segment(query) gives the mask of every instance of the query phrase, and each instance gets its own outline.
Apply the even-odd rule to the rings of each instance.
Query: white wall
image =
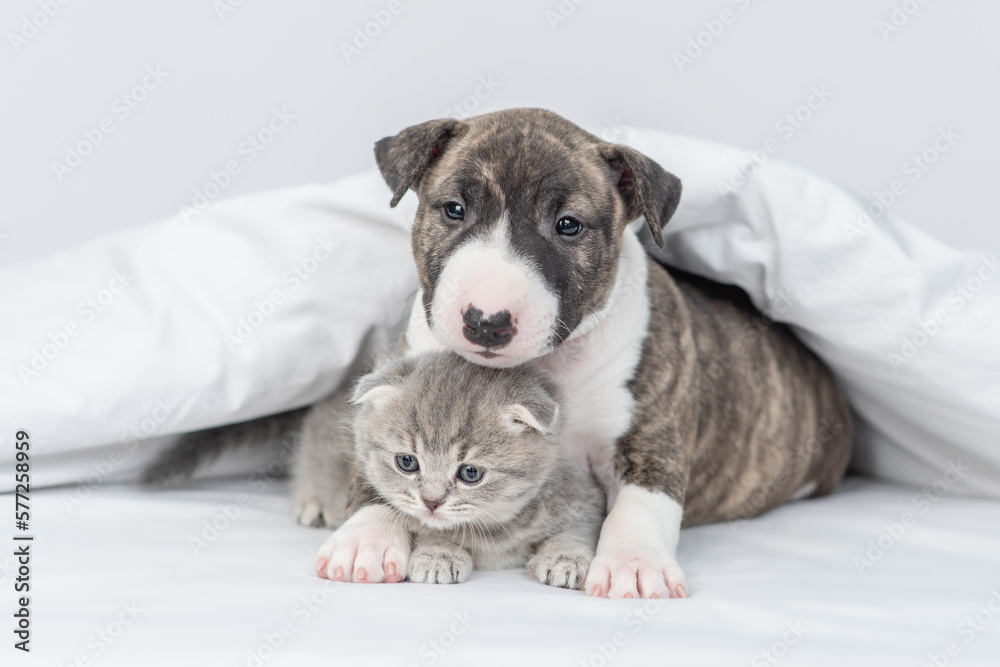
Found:
[[[174,213],[230,159],[242,168],[222,196],[311,181],[323,181],[373,166],[371,143],[410,124],[439,116],[477,91],[481,77],[499,84],[476,111],[515,106],[546,106],[580,123],[598,127],[610,121],[687,133],[753,148],[775,136],[782,157],[869,196],[900,178],[907,188],[890,210],[955,246],[980,250],[1000,247],[997,159],[1000,154],[1000,92],[998,86],[1000,4],[959,0],[940,2],[895,1],[918,9],[899,30],[884,38],[877,22],[892,17],[893,1],[859,0],[822,3],[791,0],[717,0],[710,2],[589,0],[577,7],[570,0],[483,2],[452,0],[398,0],[402,11],[349,63],[340,48],[389,1],[325,2],[245,0],[221,18],[216,6],[240,0],[97,1],[7,0],[0,11],[0,235],[0,263],[8,264],[74,245],[93,236]],[[106,117],[115,129],[60,183],[52,165]],[[959,133],[954,145],[914,183],[903,170],[910,157],[931,145],[940,127]],[[732,20],[693,63],[679,71],[673,56],[725,9]],[[238,149],[247,136],[265,127],[276,107],[296,117],[252,162]],[[813,86],[825,86],[834,95],[788,138],[775,124],[807,99]],[[142,82],[148,65],[168,74],[126,118],[115,100]],[[10,37],[46,3],[59,11],[16,51]],[[575,10],[553,28],[546,11]]]

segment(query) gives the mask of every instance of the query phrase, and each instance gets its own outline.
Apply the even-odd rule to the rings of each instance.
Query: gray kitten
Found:
[[[403,563],[408,560],[407,577],[415,582],[454,583],[465,581],[473,569],[499,569],[527,565],[530,574],[542,583],[578,589],[594,555],[606,501],[584,462],[569,462],[559,440],[560,426],[556,384],[541,370],[528,366],[503,370],[479,367],[447,351],[394,360],[361,379],[354,392],[353,457],[336,425],[344,406],[341,394],[316,407],[306,420],[296,477],[296,493],[300,522],[322,515],[326,523],[340,518],[328,503],[345,504],[347,487],[339,477],[331,484],[343,461],[353,458],[351,485],[361,502],[348,510],[381,511],[386,523],[408,532],[413,544],[400,544],[398,557],[369,562],[346,525],[331,536],[317,557],[317,572],[331,580],[390,581],[402,579]],[[336,497],[328,496],[335,485]]]
[[[350,382],[311,408],[188,434],[167,450],[144,472],[143,481],[147,486],[165,486],[190,477],[199,468],[226,451],[241,448],[275,448],[282,437],[290,434],[297,446],[292,475],[296,520],[306,526],[339,528],[323,546],[316,562],[319,575],[332,579],[362,581],[399,581],[405,571],[413,582],[459,583],[467,579],[472,569],[499,569],[527,565],[530,574],[541,582],[574,589],[582,583],[592,559],[604,514],[605,497],[583,461],[569,461],[559,438],[560,420],[557,387],[544,372],[529,365],[504,370],[479,367],[447,351],[385,362],[358,382],[352,393]],[[350,533],[350,514],[383,510],[386,525],[402,533],[397,552],[366,563],[365,550]]]

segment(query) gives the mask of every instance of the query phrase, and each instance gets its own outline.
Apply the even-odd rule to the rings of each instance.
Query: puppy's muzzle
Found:
[[[482,311],[470,304],[463,314],[463,333],[465,338],[472,343],[487,348],[500,348],[510,343],[518,331],[513,323],[510,312],[506,310],[485,317]]]

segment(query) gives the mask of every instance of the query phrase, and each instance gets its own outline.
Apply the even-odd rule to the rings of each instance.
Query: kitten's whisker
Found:
[[[473,517],[477,524],[481,525],[484,539],[484,545],[488,541],[490,547],[494,553],[498,553],[499,549],[492,533],[483,521],[478,517]]]
[[[485,542],[486,536],[482,532],[479,526],[479,522],[477,518],[473,516],[472,519],[473,523],[471,524],[473,528],[474,533],[478,537],[481,533],[483,537],[482,543],[485,547]]]
[[[485,514],[498,526],[506,532],[508,537],[514,542],[518,542],[517,541],[507,528],[504,522],[498,520],[494,514],[488,510],[484,508],[480,508],[480,511]]]

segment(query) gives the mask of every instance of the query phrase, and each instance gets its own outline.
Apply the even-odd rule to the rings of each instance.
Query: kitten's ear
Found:
[[[370,404],[378,404],[388,398],[401,392],[401,388],[397,386],[386,384],[376,384],[372,386],[363,386],[360,382],[351,400],[354,405]]]
[[[510,426],[520,432],[527,428],[533,429],[544,435],[548,435],[554,432],[558,423],[559,406],[550,396],[538,396],[529,401],[507,405],[504,409],[503,416]]]
[[[376,405],[402,391],[400,385],[405,377],[409,375],[414,369],[414,363],[407,359],[400,359],[387,364],[380,365],[372,372],[360,378],[356,385],[350,401],[353,405],[371,404]]]

